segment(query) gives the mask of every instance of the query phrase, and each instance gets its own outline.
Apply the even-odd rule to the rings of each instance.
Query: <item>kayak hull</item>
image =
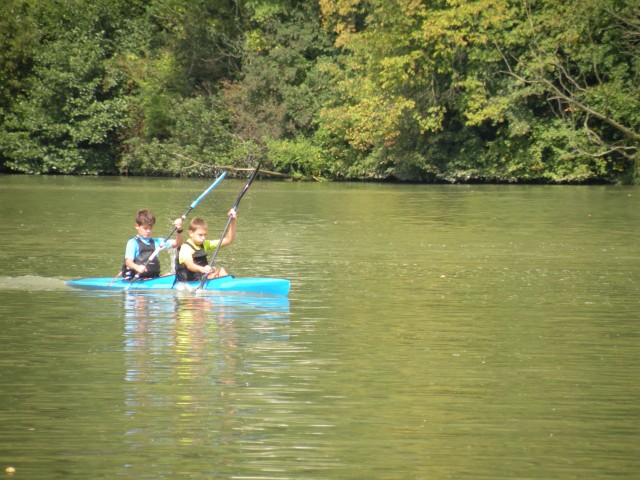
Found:
[[[68,281],[67,285],[75,288],[99,290],[125,290],[136,291],[189,289],[194,290],[199,287],[200,282],[174,283],[175,275],[170,275],[149,279],[142,279],[134,282],[126,281],[121,278],[114,279],[107,277],[85,278]],[[290,281],[286,279],[249,277],[241,278],[236,278],[232,276],[227,276],[206,281],[202,289],[208,291],[231,292],[246,292],[279,295],[288,295],[290,288]]]

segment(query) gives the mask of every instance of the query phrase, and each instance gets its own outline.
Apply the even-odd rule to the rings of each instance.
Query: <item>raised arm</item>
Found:
[[[232,218],[231,219],[229,226],[224,238],[223,238],[221,246],[225,246],[230,245],[234,241],[236,233],[236,226],[237,214],[236,210],[233,208],[228,212],[228,216]]]
[[[172,239],[167,242],[169,246],[175,248],[179,248],[183,243],[183,221],[182,217],[178,217],[173,223],[176,228],[176,235],[175,239]]]

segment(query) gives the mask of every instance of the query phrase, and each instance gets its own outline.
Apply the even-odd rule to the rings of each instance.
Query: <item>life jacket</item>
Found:
[[[133,237],[137,242],[139,250],[138,256],[134,261],[137,265],[144,265],[156,249],[155,241],[151,239],[148,245],[137,236]],[[157,256],[146,265],[146,272],[139,274],[140,278],[154,278],[160,276],[160,267],[159,256]],[[137,272],[127,267],[123,261],[122,270],[123,279],[130,279],[135,276]]]
[[[203,274],[199,272],[193,272],[188,269],[184,263],[180,263],[179,259],[180,255],[177,254],[175,262],[176,278],[178,282],[188,282],[199,281]],[[192,244],[190,240],[189,240],[182,245],[187,246],[194,250],[193,256],[193,260],[196,265],[204,267],[208,265],[207,255],[205,249],[202,247],[197,247]]]

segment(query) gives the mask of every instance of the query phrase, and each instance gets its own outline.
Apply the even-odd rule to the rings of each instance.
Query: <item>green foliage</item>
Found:
[[[0,3],[0,48],[0,111],[10,108],[14,97],[19,94],[23,84],[23,77],[21,73],[30,70],[31,57],[35,54],[40,35],[36,19],[30,15],[30,0],[7,0]]]
[[[315,128],[315,118],[324,101],[327,80],[316,67],[318,59],[331,54],[333,49],[327,36],[320,27],[319,14],[315,5],[308,2],[292,2],[288,8],[283,8],[280,2],[259,2],[261,7],[259,15],[246,33],[246,41],[244,47],[242,77],[236,81],[225,83],[224,93],[232,115],[234,132],[244,139],[263,144],[271,139],[287,138],[292,139],[300,135],[310,136]],[[272,8],[267,10],[265,3],[271,4]]]
[[[126,142],[126,152],[121,155],[119,168],[122,173],[137,175],[206,176],[210,176],[212,171],[221,166],[241,166],[247,157],[255,154],[257,150],[253,145],[240,141],[230,133],[228,122],[228,113],[220,101],[214,97],[204,95],[173,103],[168,113],[174,121],[171,137],[165,139],[155,138],[149,140],[139,137],[135,137]]]
[[[435,177],[449,181],[539,181],[572,182],[613,179],[629,169],[637,171],[639,135],[638,41],[640,30],[638,3],[630,1],[517,2],[504,0],[463,0],[447,2],[323,0],[321,4],[326,23],[336,32],[344,53],[332,89],[331,102],[325,105],[319,128],[378,161],[380,166],[392,159],[396,166],[384,169],[388,177],[421,179]],[[453,149],[449,142],[458,142]]]
[[[58,0],[6,0],[0,3],[0,170],[29,173],[172,175],[209,175],[214,166],[244,166],[247,156],[265,155],[275,169],[299,179],[387,179],[442,182],[637,182],[640,175],[640,5],[636,0],[432,0],[321,0],[317,3],[298,0]]]
[[[111,171],[111,158],[114,153],[113,144],[118,132],[126,123],[127,98],[118,95],[121,77],[109,62],[114,32],[103,29],[106,17],[114,13],[105,3],[95,3],[89,8],[79,2],[68,0],[58,10],[46,4],[22,2],[21,7],[26,10],[31,9],[34,21],[25,23],[35,29],[25,35],[41,43],[31,53],[29,62],[23,64],[24,69],[14,71],[15,99],[4,108],[0,133],[0,150],[5,169],[27,173],[102,173]]]
[[[273,168],[292,177],[293,179],[302,180],[314,179],[317,180],[324,179],[328,174],[331,175],[333,162],[327,155],[326,151],[316,145],[310,140],[302,136],[292,140],[269,140],[266,145],[268,149],[267,158]]]
[[[230,2],[223,0],[151,0],[142,19],[150,27],[151,41],[146,52],[149,57],[163,56],[169,53],[176,67],[172,72],[170,82],[179,93],[186,96],[203,85],[215,83],[227,78],[240,68],[240,51],[238,45],[241,41],[242,31],[240,27],[244,21],[245,11],[241,2]]]

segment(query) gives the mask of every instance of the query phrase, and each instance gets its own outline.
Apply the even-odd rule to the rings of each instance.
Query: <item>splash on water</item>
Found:
[[[13,277],[0,276],[0,290],[40,291],[51,291],[67,289],[70,288],[66,285],[66,281],[57,278],[53,278],[30,275],[23,276]]]

